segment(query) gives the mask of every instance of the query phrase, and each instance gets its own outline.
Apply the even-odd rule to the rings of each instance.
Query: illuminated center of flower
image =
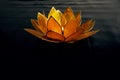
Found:
[[[64,28],[62,26],[62,31],[64,31]]]

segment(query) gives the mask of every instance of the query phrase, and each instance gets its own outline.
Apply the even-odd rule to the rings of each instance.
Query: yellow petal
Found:
[[[90,37],[91,36],[98,32],[100,30],[96,30],[89,32],[79,35],[76,39],[76,41],[79,40]]]
[[[40,39],[51,42],[58,43],[60,42],[58,41],[50,40],[43,36],[43,34],[35,30],[26,28],[24,30],[33,35]]]
[[[49,31],[47,34],[47,38],[48,37],[54,40],[64,41],[64,37],[60,34],[53,31]]]
[[[71,8],[72,7],[68,7],[65,11],[64,13],[65,19],[66,17],[67,22],[72,19],[75,19],[74,13],[73,12]]]
[[[76,32],[76,29],[78,25],[77,24],[76,19],[73,19],[71,20],[65,25],[64,32],[63,34],[65,38]]]
[[[88,32],[93,29],[94,25],[95,25],[95,20],[94,22],[91,18],[91,20],[89,20],[81,25],[80,27],[84,30],[84,33]]]
[[[62,14],[60,10],[57,10],[53,7],[52,7],[48,15],[48,19],[52,16],[61,26],[61,16]]]
[[[38,21],[38,23],[41,30],[45,35],[47,31],[47,18],[45,17],[46,16],[38,12],[38,17],[37,15]]]
[[[82,28],[81,30],[77,32],[72,34],[65,39],[65,42],[70,42],[76,40],[76,38],[79,38],[77,37],[83,33],[83,32]]]
[[[47,24],[48,28],[48,32],[50,30],[56,32],[60,34],[62,34],[62,30],[61,27],[56,20],[52,17],[50,17]]]

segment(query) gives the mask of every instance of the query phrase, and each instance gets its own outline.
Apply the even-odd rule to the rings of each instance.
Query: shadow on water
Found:
[[[36,44],[39,44],[35,47],[36,55],[34,52],[33,55],[36,56],[43,56],[47,55],[48,56],[73,56],[86,55],[85,51],[89,49],[88,42],[86,38],[85,40],[83,40],[73,43],[52,43],[44,41],[38,41],[38,43]],[[39,52],[41,53],[36,53],[38,52]]]

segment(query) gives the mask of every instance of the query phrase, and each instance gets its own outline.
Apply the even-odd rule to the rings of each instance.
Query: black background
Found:
[[[119,50],[120,48],[120,25],[119,21],[120,21],[119,0],[74,0],[74,3],[73,0],[42,0],[38,1],[33,0],[29,1],[21,0],[3,0],[5,1],[0,1],[0,53],[2,57],[4,56],[3,62],[19,64],[42,64],[40,63],[47,64],[51,64],[51,63],[55,64],[59,63],[64,64],[69,64],[67,63],[74,64],[119,64],[119,60],[120,54]],[[82,11],[82,17],[83,21],[93,18],[96,22],[94,29],[100,29],[101,31],[90,37],[86,39],[77,42],[73,44],[67,44],[63,43],[57,44],[44,41],[41,40],[31,35],[23,30],[25,28],[33,28],[30,22],[31,17],[32,18],[36,19],[37,13],[37,12],[41,12],[44,10],[47,15],[52,6],[55,6],[56,9],[61,9],[59,10],[63,11],[67,8],[65,7],[71,6],[74,12],[77,12]]]

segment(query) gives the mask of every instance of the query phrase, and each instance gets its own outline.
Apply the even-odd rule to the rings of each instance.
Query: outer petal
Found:
[[[60,34],[62,34],[62,29],[58,22],[52,17],[50,17],[47,24],[48,28],[48,32],[50,30]]]
[[[38,23],[41,30],[45,35],[47,31],[47,18],[45,17],[46,16],[38,12],[38,17],[37,15],[38,21]]]
[[[69,7],[65,10],[64,14],[65,18],[66,18],[67,22],[72,19],[76,19],[75,18],[74,14],[71,8]]]
[[[37,20],[31,19],[31,22],[34,28],[41,33],[43,33],[41,30],[40,26],[38,24]]]
[[[76,17],[76,18],[78,25],[81,25],[82,20],[81,17],[81,13],[78,13]]]
[[[57,33],[53,31],[49,31],[47,34],[47,38],[48,37],[54,40],[64,41],[64,37],[58,33]]]
[[[77,37],[75,41],[83,39],[91,36],[98,32],[100,30],[96,30],[82,34]]]
[[[53,7],[52,7],[48,15],[48,19],[52,16],[61,26],[61,16],[62,14],[60,10],[57,10]]]
[[[43,36],[43,34],[35,30],[26,28],[24,30],[33,35],[43,40],[56,43],[59,43],[59,41],[50,40]]]
[[[39,38],[42,38],[43,35],[44,37],[43,33],[41,33],[35,30],[27,28],[24,28],[24,30],[33,35]]]
[[[80,26],[84,31],[84,33],[85,33],[93,29],[94,24],[95,26],[95,21],[93,21],[92,19],[84,23]]]
[[[65,38],[76,32],[76,29],[78,25],[76,21],[76,19],[73,19],[71,20],[65,25],[64,32],[63,34]]]

